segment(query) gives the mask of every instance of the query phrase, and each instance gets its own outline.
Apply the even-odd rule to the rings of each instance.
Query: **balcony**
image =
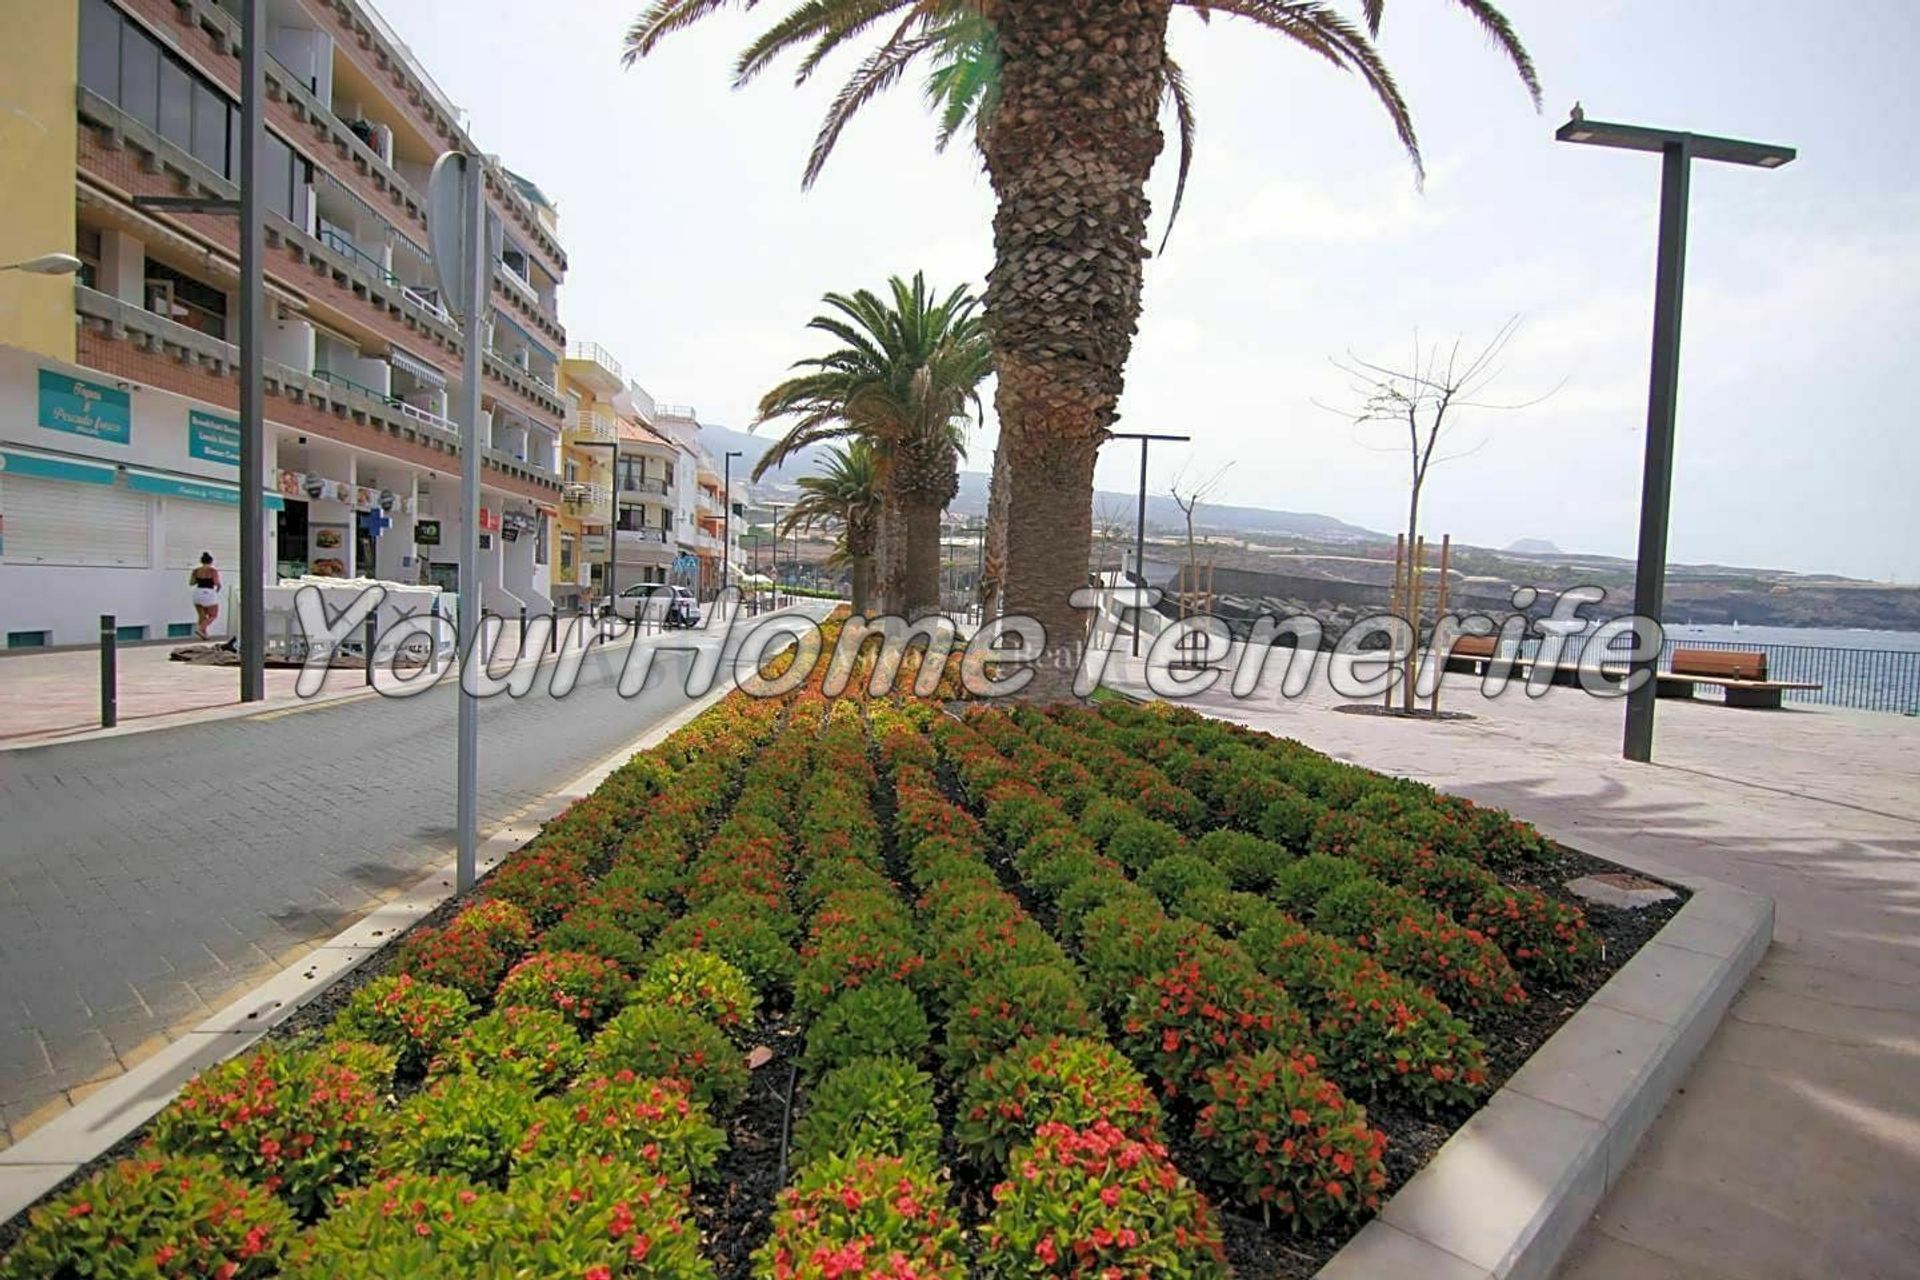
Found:
[[[620,479],[620,492],[622,497],[633,496],[658,498],[663,500],[669,496],[670,490],[665,480],[657,478],[643,478],[626,476]]]
[[[609,410],[596,406],[571,414],[565,430],[565,441],[571,445],[604,446],[616,443],[618,439],[617,421]]]
[[[627,389],[621,364],[599,343],[579,341],[570,344],[565,351],[569,376],[601,397],[612,398]]]
[[[610,486],[601,483],[577,482],[566,486],[563,502],[568,513],[589,521],[606,522],[612,501],[612,492]]]
[[[676,554],[669,531],[657,528],[636,529],[620,529],[616,531],[616,557],[618,561],[656,564],[669,562]]]

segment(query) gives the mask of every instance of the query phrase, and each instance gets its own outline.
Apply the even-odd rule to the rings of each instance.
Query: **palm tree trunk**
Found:
[[[883,486],[874,568],[874,607],[876,614],[894,614],[902,609],[906,542],[905,515],[895,471],[890,470]]]
[[[941,602],[939,577],[941,566],[941,516],[945,506],[944,499],[918,492],[905,495],[903,502],[905,540],[901,610],[907,618],[914,619],[939,610]]]
[[[868,617],[874,569],[872,556],[854,556],[852,560],[851,570],[852,580],[852,611],[856,616]]]
[[[977,588],[978,598],[985,618],[1000,614],[1005,581],[1010,489],[1007,476],[1007,433],[1001,432],[997,440],[990,479],[981,575]]]
[[[996,404],[1009,462],[1006,612],[1034,617],[1046,630],[1046,652],[1022,697],[1041,703],[1067,699],[1084,642],[1085,620],[1068,597],[1086,584],[1091,544],[1092,473],[1096,451],[1113,421],[1140,308],[1147,213],[1146,183],[1163,141],[1158,119],[1170,0],[987,0],[982,9],[995,25],[1002,55],[1001,102],[985,143],[987,167],[998,198],[995,226],[996,263],[989,278],[987,313],[998,373]]]

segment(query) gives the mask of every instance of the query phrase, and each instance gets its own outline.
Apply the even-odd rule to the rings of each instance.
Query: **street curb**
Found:
[[[151,732],[233,720],[282,715],[344,704],[392,694],[375,687],[362,685],[334,690],[324,690],[310,698],[254,703],[221,703],[134,718],[110,728],[79,728],[65,733],[55,730],[40,736],[0,741],[0,754],[134,736]],[[337,671],[353,679],[363,679],[359,668],[345,666],[331,669],[328,679]],[[562,655],[557,652],[545,652],[538,665],[542,668],[558,661]],[[632,643],[664,637],[667,633],[633,636]],[[447,679],[444,672],[435,682]]]
[[[78,1103],[72,1109],[0,1152],[0,1223],[7,1222],[76,1171],[144,1124],[195,1074],[241,1052],[454,895],[455,864],[449,858],[418,880],[401,896],[381,906]],[[726,696],[734,686],[725,682],[520,813],[482,842],[477,851],[478,872],[483,876],[539,833],[541,825],[587,794],[636,753],[655,746]]]
[[[1773,939],[1774,900],[1696,877],[1676,877],[1695,891],[1682,910],[1577,1011],[1318,1274],[1319,1280],[1546,1280],[1624,1171],[1636,1148],[1712,1035]]]

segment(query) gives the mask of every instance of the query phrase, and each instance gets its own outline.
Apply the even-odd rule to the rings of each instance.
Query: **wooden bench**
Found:
[[[1459,635],[1448,651],[1445,667],[1446,672],[1483,676],[1492,668],[1499,651],[1499,637],[1495,635]],[[1515,653],[1510,659],[1509,678],[1524,682],[1532,680],[1538,662],[1535,657]],[[1577,662],[1563,661],[1554,667],[1548,678],[1551,684],[1573,686],[1580,684],[1580,668]],[[1603,668],[1603,673],[1616,679],[1624,674],[1624,668],[1616,669],[1612,663]]]
[[[1735,707],[1777,709],[1781,707],[1783,692],[1790,689],[1816,690],[1822,687],[1818,682],[1770,680],[1767,676],[1767,661],[1764,651],[1733,651],[1675,648],[1669,671],[1658,673],[1656,695],[1663,698],[1693,698],[1700,685],[1718,686],[1723,690],[1726,704]]]

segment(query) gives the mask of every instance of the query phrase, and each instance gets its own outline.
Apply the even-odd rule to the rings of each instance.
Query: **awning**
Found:
[[[232,506],[239,506],[240,493],[237,486],[215,481],[128,467],[127,472],[128,488],[132,491]],[[281,510],[284,506],[284,499],[277,493],[263,492],[262,499],[264,510]]]
[[[416,378],[443,389],[447,386],[447,379],[441,371],[427,362],[414,356],[398,345],[392,345],[389,351],[390,363]]]
[[[0,449],[0,475],[16,475],[29,478],[55,480],[85,484],[112,485],[116,478],[116,468],[112,465],[31,450]]]

